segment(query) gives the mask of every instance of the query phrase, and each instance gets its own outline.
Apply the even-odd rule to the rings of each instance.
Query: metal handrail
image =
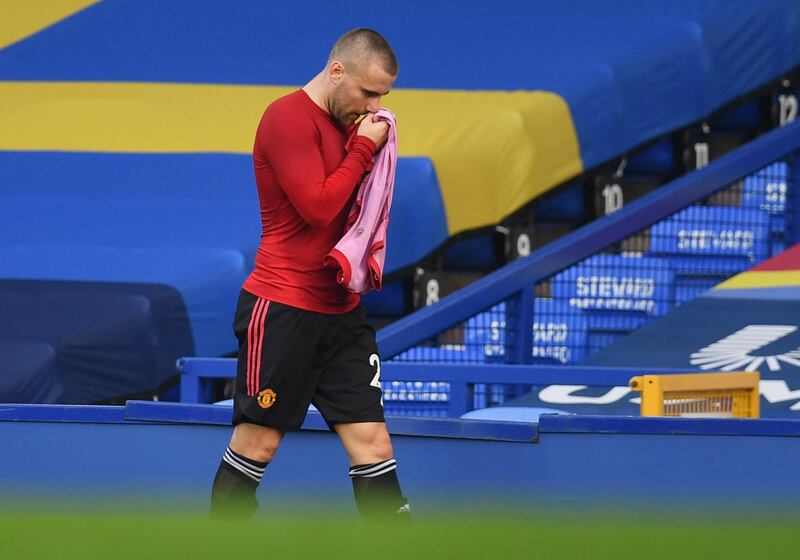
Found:
[[[377,334],[378,345],[385,360],[409,348],[433,337],[457,323],[485,310],[495,304],[512,297],[518,300],[530,299],[530,291],[534,285],[569,267],[702,199],[775,161],[800,150],[800,120],[783,127],[773,130],[710,163],[707,167],[687,174],[636,200],[610,215],[597,219],[556,241],[485,276],[466,287],[447,296],[430,306],[418,310],[379,330]],[[800,177],[800,157],[795,156],[790,164],[791,177]],[[790,240],[799,241],[800,219],[791,224]],[[516,336],[517,345],[528,337]],[[799,197],[795,196],[793,202],[796,208]],[[525,355],[516,350],[513,355]]]

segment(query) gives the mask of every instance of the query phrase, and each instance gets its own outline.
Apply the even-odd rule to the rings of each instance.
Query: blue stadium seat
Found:
[[[0,323],[0,340],[14,344],[0,349],[0,402],[83,404],[117,399],[124,395],[154,390],[175,374],[175,356],[193,355],[195,349],[184,302],[176,290],[164,285],[143,283],[11,280],[0,280],[0,307],[3,319]]]
[[[662,256],[669,260],[677,274],[696,275],[729,275],[739,272],[769,256],[769,216],[764,210],[722,206],[691,206],[651,227],[651,254]]]
[[[464,328],[464,341],[466,346],[473,349],[483,356],[485,362],[504,362],[505,351],[506,311],[505,302],[492,307],[488,310],[472,317],[466,321]]]
[[[37,342],[15,339],[0,339],[0,402],[49,403],[57,401],[64,392],[64,383],[56,365],[57,351],[52,344],[45,342]]]
[[[378,291],[372,291],[361,297],[361,303],[371,318],[380,317],[396,318],[406,313],[407,309],[405,282],[401,279],[383,285],[382,290]]]
[[[532,362],[536,364],[574,364],[580,362],[587,353],[587,320],[583,313],[567,303],[538,298],[534,301],[534,320],[532,332]],[[506,303],[501,303],[467,320],[464,327],[464,345],[430,346],[416,346],[393,358],[398,361],[426,361],[442,363],[466,363],[501,362],[505,360],[506,322]],[[394,383],[388,387],[384,384],[384,400],[393,403],[387,410],[399,414],[432,415],[445,415],[446,406],[441,404],[449,398],[449,385],[439,384],[433,389],[420,382],[403,382],[395,387]],[[474,386],[474,408],[481,408],[502,403],[528,391],[527,386],[479,383]]]
[[[770,236],[770,215],[762,209],[721,206],[692,206],[651,227],[651,252],[668,260],[675,270],[675,304],[679,305],[690,300],[729,277],[742,271],[768,257],[774,249]]]
[[[553,297],[585,312],[587,317],[589,331],[627,332],[640,326],[654,317],[664,315],[672,305],[674,285],[674,272],[664,259],[645,257],[632,257],[617,255],[597,255],[554,276],[551,281]]]
[[[22,278],[30,281],[56,278],[63,282],[100,282],[112,287],[119,283],[132,283],[167,287],[176,291],[187,308],[195,350],[202,355],[219,356],[236,348],[231,323],[240,286],[247,273],[245,259],[240,251],[210,248],[176,247],[127,248],[92,245],[72,245],[0,246],[0,278]],[[165,318],[168,324],[184,317]]]
[[[535,204],[535,222],[581,222],[584,218],[585,209],[584,188],[582,181],[574,180],[560,187],[552,193],[537,200]]]
[[[762,124],[761,109],[758,100],[754,100],[729,110],[724,111],[716,116],[710,121],[711,129],[717,131],[740,132],[747,132],[755,134]]]
[[[532,352],[533,364],[575,364],[582,360],[586,352],[587,319],[581,311],[573,308],[567,303],[537,297],[534,302],[534,317],[532,331]],[[483,351],[486,361],[504,361],[506,338],[506,303],[500,303],[486,311],[468,319],[464,328],[464,340],[466,345]]]
[[[387,251],[384,274],[414,265],[446,241],[448,234],[447,218],[435,168],[429,157],[400,157],[397,164],[396,182],[387,234]],[[417,227],[417,224],[425,224],[425,227]]]
[[[444,346],[420,346],[412,347],[391,359],[395,361],[416,362],[459,363],[480,363],[484,361],[483,357],[475,348],[462,345],[448,345]]]
[[[785,224],[786,204],[788,173],[786,162],[776,162],[745,178],[743,192],[742,207],[763,210],[773,217],[782,217],[781,224]],[[777,230],[773,226],[772,231]]]
[[[250,156],[234,154],[126,154],[35,152],[1,152],[0,157],[0,182],[5,190],[0,210],[0,279],[39,281],[122,283],[163,287],[174,291],[183,304],[193,347],[167,348],[161,340],[162,357],[171,364],[165,373],[174,374],[173,360],[182,355],[222,356],[237,349],[230,324],[239,292],[256,256],[261,230]],[[385,273],[411,265],[447,238],[446,218],[433,164],[428,157],[399,158]],[[386,285],[386,290],[369,301],[384,315],[397,316],[407,311],[402,285]],[[87,380],[85,390],[68,389],[69,395],[95,399],[134,391],[133,385],[123,383],[103,394],[92,392],[98,384]],[[185,319],[152,313],[150,319],[162,322],[150,328],[165,328]],[[152,379],[154,367],[130,366],[131,378]],[[129,353],[144,360],[151,350],[145,343],[139,351]],[[101,368],[86,352],[83,369]],[[424,219],[425,228],[408,227]],[[64,361],[57,360],[58,369],[64,374]],[[57,320],[71,321],[67,311]],[[158,382],[165,372],[160,368]]]
[[[386,413],[391,415],[443,417],[447,416],[450,387],[448,382],[392,381],[382,383],[384,409]],[[424,346],[414,347],[394,357],[392,361],[449,363],[478,363],[482,358],[470,349],[452,345],[446,347]]]
[[[490,271],[502,265],[502,255],[498,255],[495,249],[497,232],[490,231],[480,235],[472,236],[457,240],[447,247],[441,255],[442,269],[450,271]]]
[[[654,175],[662,174],[667,175],[673,171],[675,159],[675,147],[671,139],[667,138],[654,144],[643,150],[634,154],[628,158],[627,164],[625,170],[626,175],[631,174]]]
[[[382,383],[384,407],[386,414],[395,415],[405,415],[439,417],[447,416],[450,387],[449,382],[395,381]]]
[[[787,168],[787,163],[777,161],[745,179],[742,200],[742,206],[748,208],[756,208],[767,212],[769,216],[771,238],[770,243],[770,255],[774,256],[785,250],[787,245],[785,239],[786,225]]]

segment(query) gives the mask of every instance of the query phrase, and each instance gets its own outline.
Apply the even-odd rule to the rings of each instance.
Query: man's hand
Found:
[[[375,113],[367,113],[362,120],[358,129],[357,134],[368,138],[374,142],[376,146],[376,149],[380,149],[387,140],[389,127],[388,123],[384,120],[374,121]]]

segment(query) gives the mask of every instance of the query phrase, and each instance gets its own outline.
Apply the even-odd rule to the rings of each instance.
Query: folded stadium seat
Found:
[[[486,272],[491,271],[505,264],[505,254],[506,237],[501,231],[494,229],[489,229],[466,235],[460,236],[451,242],[444,250],[441,256],[441,266],[444,271]]]
[[[17,339],[0,339],[0,403],[50,403],[59,402],[65,389],[56,364],[56,350],[51,344]],[[4,314],[4,321],[12,322],[13,318]]]
[[[744,208],[758,209],[768,213],[770,225],[770,256],[774,256],[786,250],[786,240],[785,236],[786,224],[787,166],[785,162],[775,162],[745,179],[741,204]]]
[[[770,249],[770,218],[767,212],[757,209],[722,206],[692,206],[651,227],[651,255],[666,258],[675,271],[675,304],[679,305],[691,299],[729,277],[750,267],[768,257]]]
[[[150,392],[174,375],[174,356],[189,355],[194,351],[185,308],[179,294],[169,287],[117,283],[61,282],[21,280],[0,280],[0,304],[4,319],[0,324],[0,339],[17,343],[29,354],[39,351],[30,364],[40,363],[51,379],[41,380],[61,389],[46,395],[31,393],[21,384],[17,394],[12,395],[3,390],[5,398],[17,402],[52,402],[84,404],[107,400],[127,394]],[[41,371],[28,370],[32,384],[42,375]]]
[[[575,179],[557,187],[537,198],[533,206],[533,219],[535,223],[546,222],[570,222],[578,224],[585,222],[585,191],[583,181],[579,179]]]
[[[372,291],[361,297],[361,303],[368,315],[370,322],[374,325],[378,324],[384,325],[406,314],[411,308],[411,301],[410,288],[406,287],[409,282],[405,279],[399,279],[384,285],[380,291]]]
[[[0,246],[0,278],[24,278],[32,280],[53,280],[108,283],[130,283],[165,286],[176,293],[188,316],[195,349],[199,355],[216,356],[225,354],[236,348],[231,323],[241,283],[246,275],[245,257],[238,250],[208,249],[188,247],[134,248],[114,248],[92,245],[31,245],[27,246]]]
[[[664,315],[672,305],[674,289],[674,272],[667,260],[649,257],[633,257],[618,255],[596,255],[552,277],[551,288],[554,300],[568,304],[574,308],[583,310],[586,314],[588,353],[592,353],[658,316]]]
[[[630,155],[627,159],[624,170],[625,174],[640,175],[651,175],[668,176],[676,172],[675,167],[675,146],[672,138],[666,138]]]
[[[759,100],[753,100],[716,114],[709,122],[711,130],[731,132],[742,132],[754,135],[762,128],[769,123],[764,122],[763,112]]]

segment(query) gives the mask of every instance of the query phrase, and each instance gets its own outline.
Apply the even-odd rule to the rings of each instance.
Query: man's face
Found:
[[[379,63],[372,62],[364,65],[366,67],[352,71],[345,70],[340,82],[336,86],[330,99],[330,111],[334,118],[344,127],[349,127],[361,116],[367,113],[374,113],[379,109],[381,100],[384,95],[388,94],[396,78],[385,71]]]

